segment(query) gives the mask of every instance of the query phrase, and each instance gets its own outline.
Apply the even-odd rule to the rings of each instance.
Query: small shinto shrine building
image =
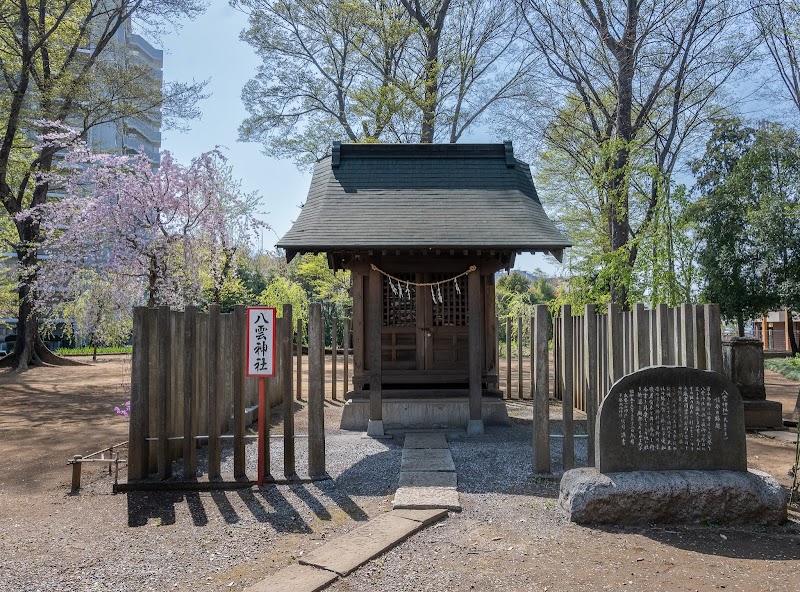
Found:
[[[497,320],[495,314],[495,273],[512,267],[518,252],[549,252],[559,259],[569,243],[543,211],[527,165],[514,157],[512,144],[334,144],[330,154],[315,165],[308,197],[296,222],[278,244],[290,261],[298,253],[326,253],[331,269],[349,269],[352,279],[353,380],[343,415],[342,428],[367,430],[370,434],[381,435],[386,427],[467,426],[469,433],[482,433],[484,423],[508,421],[498,384]]]

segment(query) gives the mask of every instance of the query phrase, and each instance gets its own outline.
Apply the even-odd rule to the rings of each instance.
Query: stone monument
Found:
[[[729,379],[715,372],[679,367],[649,367],[630,374],[616,382],[598,410],[595,438],[595,468],[574,469],[564,473],[561,482],[559,504],[575,522],[631,524],[644,523],[691,523],[695,522],[776,524],[785,521],[787,513],[786,493],[774,478],[764,473],[747,470],[743,402],[737,388]]]
[[[744,420],[746,429],[782,428],[782,405],[778,402],[766,400],[766,395],[764,381],[764,365],[763,342],[757,339],[745,337],[735,337],[723,342],[723,362],[725,373],[738,388],[744,403]]]

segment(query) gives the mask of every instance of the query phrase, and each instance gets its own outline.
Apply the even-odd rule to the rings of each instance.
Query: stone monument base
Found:
[[[466,429],[469,423],[469,400],[465,397],[453,397],[451,398],[434,398],[418,399],[412,398],[384,399],[382,403],[382,412],[383,426],[385,430],[400,429],[445,429],[449,428],[461,430]],[[340,429],[362,431],[367,430],[369,417],[369,399],[349,399],[343,407]],[[482,417],[484,425],[511,425],[504,400],[493,397],[482,397]]]
[[[581,523],[630,524],[675,524],[709,522],[717,524],[755,524],[774,525],[787,521],[787,494],[774,478],[768,474],[752,470],[745,472],[721,470],[717,471],[684,470],[678,471],[645,471],[601,473],[596,468],[579,468],[565,472],[560,483],[559,506],[567,512],[571,521]]]
[[[745,429],[783,428],[782,410],[782,406],[780,402],[765,400],[761,400],[743,399]]]

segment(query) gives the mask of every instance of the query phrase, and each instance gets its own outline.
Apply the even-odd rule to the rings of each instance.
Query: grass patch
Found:
[[[90,355],[93,355],[94,351],[93,347],[84,347],[82,348],[59,348],[54,352],[58,355],[65,356]],[[132,352],[132,348],[131,344],[126,346],[114,347],[97,347],[97,354],[129,354]]]
[[[765,367],[782,375],[791,380],[800,381],[800,355],[796,355],[794,358],[781,358],[765,359]]]

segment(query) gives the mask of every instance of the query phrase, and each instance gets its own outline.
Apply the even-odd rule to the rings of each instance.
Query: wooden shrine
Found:
[[[539,202],[528,166],[514,157],[512,144],[341,144],[334,142],[331,155],[320,160],[315,167],[307,200],[293,228],[278,242],[290,261],[297,253],[324,252],[332,269],[349,269],[352,275],[354,376],[342,425],[381,435],[385,418],[392,426],[447,425],[466,423],[470,433],[480,433],[491,404],[503,406],[498,383],[497,323],[495,313],[495,273],[512,267],[517,252],[548,252],[559,258],[569,243],[548,218]]]

